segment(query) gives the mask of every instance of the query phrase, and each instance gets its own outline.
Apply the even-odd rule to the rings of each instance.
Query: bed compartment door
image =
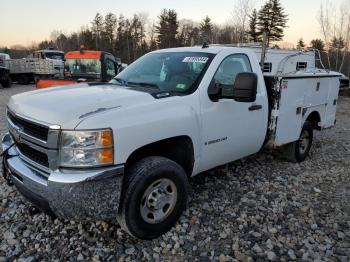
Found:
[[[304,103],[304,93],[306,92],[301,89],[306,87],[304,86],[299,79],[291,79],[285,80],[281,79],[281,94],[277,124],[275,141],[275,145],[279,146],[293,142],[299,139],[300,134],[302,126],[302,111]]]
[[[326,110],[326,112],[323,124],[323,128],[327,128],[331,127],[335,125],[336,115],[337,106],[338,102],[338,98],[339,92],[340,82],[338,77],[332,77],[334,78],[329,78],[328,84],[329,82],[328,96]]]

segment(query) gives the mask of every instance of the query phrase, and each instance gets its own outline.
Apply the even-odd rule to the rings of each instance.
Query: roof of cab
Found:
[[[217,45],[219,46],[211,46],[203,48],[202,46],[186,47],[173,48],[167,49],[163,49],[154,51],[154,53],[174,52],[191,52],[206,53],[217,54],[225,50],[233,50],[231,51],[237,50],[237,52],[248,51],[246,52],[251,52],[251,50],[246,48],[234,47],[221,46]]]
[[[100,59],[102,54],[102,52],[100,51],[84,50],[82,51],[75,51],[67,52],[65,56],[66,59]]]
[[[41,50],[34,51],[34,53],[40,52],[51,53],[60,53],[64,54],[64,52],[59,50],[45,49]]]

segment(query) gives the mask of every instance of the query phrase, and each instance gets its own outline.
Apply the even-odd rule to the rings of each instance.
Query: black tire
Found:
[[[19,84],[23,85],[27,85],[31,84],[32,80],[33,80],[32,77],[32,76],[24,74],[22,75],[20,75],[19,78]]]
[[[122,228],[134,237],[145,240],[157,238],[170,230],[178,220],[185,209],[187,205],[188,191],[189,185],[187,176],[183,168],[173,161],[163,157],[148,157],[141,160],[131,167],[127,173],[124,183],[124,191],[120,211],[118,216],[118,220]],[[150,199],[153,195],[149,189],[152,188],[158,189],[152,186],[159,181],[171,181],[177,190],[170,189],[173,190],[172,195],[176,193],[176,198],[170,208],[166,209],[168,213],[163,219],[157,223],[151,223],[145,219],[142,214],[146,214],[140,210],[149,203]],[[149,190],[150,194],[149,197],[144,196]],[[164,207],[159,209],[164,211]],[[152,220],[152,216],[148,219]]]
[[[309,122],[305,122],[300,135],[299,140],[296,141],[288,145],[287,146],[285,150],[285,158],[290,161],[295,163],[299,163],[304,161],[307,157],[309,154],[312,145],[313,139],[313,127],[311,123]],[[303,141],[307,141],[308,142],[303,142]]]
[[[1,84],[3,87],[4,88],[10,88],[12,86],[12,82],[10,77],[7,77],[6,80],[2,81]]]

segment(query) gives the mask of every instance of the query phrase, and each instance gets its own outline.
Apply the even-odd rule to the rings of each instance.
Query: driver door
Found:
[[[267,112],[268,108],[264,108],[267,104],[266,95],[261,93],[263,83],[258,83],[256,102],[238,102],[233,99],[233,90],[237,74],[244,72],[253,72],[248,56],[241,54],[235,54],[227,57],[223,60],[214,76],[214,80],[222,89],[222,93],[217,101],[210,100],[208,103],[203,103],[202,108],[203,129],[202,136],[202,142],[203,150],[201,167],[205,170],[230,162],[255,153],[259,151],[265,139],[267,124]]]

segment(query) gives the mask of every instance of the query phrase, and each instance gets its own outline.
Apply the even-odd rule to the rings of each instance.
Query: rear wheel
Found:
[[[32,81],[32,77],[30,75],[22,74],[24,75],[20,75],[19,78],[19,84],[25,85],[29,85]]]
[[[301,134],[298,140],[290,144],[286,147],[285,156],[289,161],[297,163],[302,162],[306,159],[309,154],[312,145],[313,139],[313,128],[311,123],[306,121],[301,132]]]
[[[183,168],[176,163],[168,159],[161,157],[148,157],[136,163],[129,171],[126,175],[125,183],[125,187],[121,209],[118,220],[124,230],[134,237],[142,239],[153,239],[169,231],[179,218],[186,207],[188,191],[189,186],[187,176]]]

